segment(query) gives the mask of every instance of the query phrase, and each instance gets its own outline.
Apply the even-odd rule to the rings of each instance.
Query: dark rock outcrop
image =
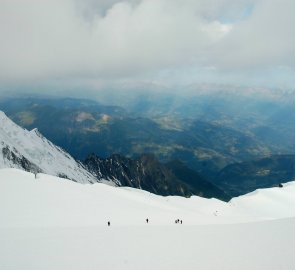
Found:
[[[93,154],[86,159],[84,163],[88,170],[99,179],[106,179],[114,182],[119,186],[126,186],[146,190],[156,194],[167,196],[172,195],[187,196],[196,195],[208,198],[214,197],[219,199],[226,200],[231,198],[223,192],[223,191],[207,181],[197,173],[187,167],[183,164],[177,161],[165,164],[161,163],[152,155],[145,154],[134,160],[120,155],[113,155],[108,158],[103,159]]]
[[[16,165],[20,168],[26,171],[34,173],[39,173],[43,171],[38,167],[38,166],[31,162],[26,158],[18,153],[16,149],[15,148],[13,152],[8,146],[6,146],[2,148],[2,152],[3,158],[11,162],[11,163]]]

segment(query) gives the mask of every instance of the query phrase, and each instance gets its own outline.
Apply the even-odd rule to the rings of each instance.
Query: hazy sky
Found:
[[[0,86],[24,86],[48,84],[61,87],[82,86],[100,87],[108,84],[133,83],[152,83],[166,85],[187,85],[195,83],[219,83],[252,84],[295,87],[295,0],[128,0],[124,1],[114,0],[0,0]]]

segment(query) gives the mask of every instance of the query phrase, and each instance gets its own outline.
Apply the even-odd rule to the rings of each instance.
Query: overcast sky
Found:
[[[177,85],[188,85],[196,83],[229,83],[233,84],[295,87],[295,15],[295,0],[128,0],[124,1],[114,0],[0,0],[0,86],[47,85],[70,87],[74,85],[97,87],[112,84],[144,82],[170,86]]]

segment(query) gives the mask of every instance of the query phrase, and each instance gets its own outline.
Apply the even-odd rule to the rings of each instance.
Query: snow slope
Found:
[[[84,185],[39,173],[36,180],[33,174],[15,169],[1,169],[0,174],[0,269],[11,270],[25,269],[36,270],[54,270],[127,269],[159,269],[163,270],[190,269],[218,270],[223,269],[244,270],[264,270],[268,269],[293,270],[295,263],[295,236],[294,232],[295,222],[295,182],[288,183],[282,188],[273,188],[261,190],[234,199],[228,204],[218,200],[195,197],[188,199],[180,197],[162,197],[141,190],[113,187],[104,184]],[[182,225],[173,223],[178,217],[184,221]],[[110,219],[111,227],[106,225]],[[149,224],[144,221],[148,216]]]
[[[264,189],[233,199],[229,204],[215,199],[207,199],[195,196],[188,198],[174,196],[164,197],[155,195],[146,191],[129,188],[114,187],[99,183],[92,185],[82,185],[74,182],[43,174],[38,174],[36,180],[34,174],[14,169],[1,169],[0,174],[0,208],[1,218],[0,227],[68,227],[105,226],[108,219],[112,221],[113,226],[145,225],[145,218],[150,218],[150,225],[174,225],[175,219],[180,218],[187,225],[214,224],[221,224],[251,222],[292,217],[295,217],[295,182],[291,182],[280,188]]]
[[[97,182],[97,179],[84,168],[83,165],[75,161],[70,155],[60,148],[56,146],[39,133],[37,129],[30,131],[24,129],[20,127],[12,121],[0,110],[0,168],[16,168],[25,169],[34,172],[43,172],[47,174],[65,177],[82,183]]]

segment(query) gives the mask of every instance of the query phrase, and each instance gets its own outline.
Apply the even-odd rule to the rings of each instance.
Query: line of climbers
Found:
[[[182,220],[178,219],[176,219],[175,222],[175,224],[181,224],[184,222]],[[147,217],[146,219],[146,223],[148,224],[149,223],[149,219]],[[111,225],[110,221],[108,221],[107,224],[109,227]]]

